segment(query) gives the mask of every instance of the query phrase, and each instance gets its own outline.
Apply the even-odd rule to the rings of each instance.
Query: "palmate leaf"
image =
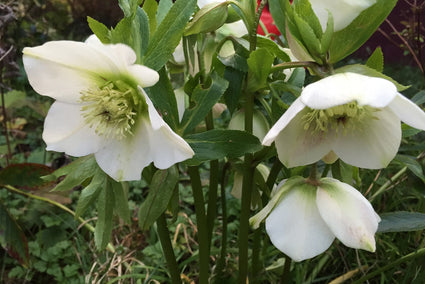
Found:
[[[143,64],[155,70],[162,68],[169,59],[180,41],[187,23],[192,15],[196,7],[196,0],[177,0],[170,8],[161,22],[159,14],[162,0],[158,8],[158,12],[157,16],[158,26],[155,32],[150,39],[145,56],[143,59]]]
[[[79,158],[71,163],[57,170],[51,174],[43,177],[44,180],[48,181],[52,181],[56,180],[60,177],[66,175],[66,177],[52,190],[58,191],[67,190],[71,189],[76,186],[81,185],[86,179],[90,178],[95,174],[98,167],[94,155],[90,155],[83,157]]]
[[[228,82],[215,73],[211,73],[211,79],[212,81],[210,86],[205,90],[200,84],[194,89],[192,94],[191,101],[192,106],[186,110],[183,116],[180,128],[182,129],[184,133],[189,133],[203,120],[214,105],[220,98],[224,93],[228,86]]]

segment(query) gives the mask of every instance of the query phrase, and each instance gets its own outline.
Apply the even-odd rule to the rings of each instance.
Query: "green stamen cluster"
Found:
[[[357,102],[354,101],[349,103],[326,109],[312,109],[308,108],[309,111],[302,118],[304,125],[304,129],[314,132],[326,132],[331,129],[337,132],[342,130],[343,134],[356,129],[362,129],[364,124],[371,119],[376,119],[373,113],[380,110],[367,105],[359,106]]]
[[[139,98],[137,91],[127,84],[122,81],[109,82],[110,81],[101,86],[82,92],[81,101],[84,105],[81,109],[86,122],[90,127],[95,128],[95,132],[99,135],[109,138],[123,139],[129,135],[133,135],[132,129],[136,122],[135,118],[139,112],[137,107]]]

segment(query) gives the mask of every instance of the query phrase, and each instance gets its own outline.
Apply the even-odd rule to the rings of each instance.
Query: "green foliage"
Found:
[[[202,9],[197,12],[191,21],[186,27],[184,34],[186,36],[194,34],[203,33],[214,31],[225,23],[228,15],[228,2],[224,2],[219,4],[216,3],[212,3],[203,7]]]
[[[367,41],[389,14],[392,10],[397,2],[397,0],[378,0],[376,4],[363,11],[358,17],[345,28],[339,31],[335,32],[329,51],[330,57],[328,62],[334,63],[338,62],[358,49],[361,45]]]
[[[243,131],[233,130],[212,130],[186,136],[186,140],[195,152],[195,157],[185,162],[190,165],[198,165],[205,161],[219,159],[226,157],[231,158],[235,158],[240,157],[247,153],[253,153],[261,149],[262,147],[258,138]]]
[[[170,58],[176,47],[180,41],[185,27],[196,7],[196,0],[177,0],[171,7],[161,22],[158,16],[157,17],[158,24],[156,32],[151,36],[147,50],[143,60],[143,64],[155,70],[161,69]],[[158,7],[158,12],[162,7],[161,3]]]
[[[206,88],[201,84],[195,87],[192,93],[191,98],[191,104],[188,109],[185,110],[181,123],[180,127],[182,133],[188,133],[192,132],[195,127],[204,119],[214,105],[220,98],[224,93],[228,86],[228,82],[219,76],[215,73],[212,73],[210,79],[211,80],[210,85]]]
[[[150,228],[150,227],[166,209],[176,188],[177,183],[179,179],[179,174],[177,168],[173,166],[166,170],[158,170],[154,175],[151,182],[148,195],[144,202],[143,202],[141,206],[138,214],[139,218],[139,225],[142,230],[146,230]]]
[[[29,263],[29,257],[27,240],[22,230],[10,214],[5,206],[0,202],[0,243],[3,248],[7,251],[9,255],[19,261],[20,264],[25,267],[28,267]]]
[[[391,232],[417,231],[425,229],[425,214],[421,213],[413,212],[406,212],[402,211],[398,212],[385,213],[380,216],[382,220],[379,224],[378,232],[382,233]]]

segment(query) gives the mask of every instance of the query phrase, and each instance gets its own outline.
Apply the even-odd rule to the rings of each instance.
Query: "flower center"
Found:
[[[102,85],[88,90],[81,93],[81,101],[84,105],[81,109],[86,122],[91,128],[94,128],[96,133],[107,138],[123,139],[129,135],[133,135],[132,129],[136,122],[135,119],[138,113],[139,96],[136,90],[125,82],[119,80],[113,82],[109,81]]]
[[[331,129],[337,132],[341,129],[345,135],[348,131],[352,131],[358,129],[362,129],[365,123],[366,123],[371,119],[377,119],[374,115],[374,113],[380,110],[367,105],[359,106],[357,102],[354,101],[349,103],[326,109],[312,109],[308,108],[309,112],[302,117],[304,124],[304,129],[314,132],[326,132]]]

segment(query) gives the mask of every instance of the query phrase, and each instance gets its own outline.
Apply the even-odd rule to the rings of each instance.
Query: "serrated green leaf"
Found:
[[[351,72],[360,74],[372,77],[376,77],[385,79],[390,81],[396,85],[398,91],[400,92],[405,90],[409,88],[411,86],[405,86],[400,84],[390,77],[383,74],[365,65],[359,64],[355,64],[351,65],[347,65],[342,67],[335,70],[335,73],[340,73]]]
[[[257,137],[244,131],[234,130],[223,130],[218,129],[190,135],[184,138],[195,152],[195,156],[191,159],[184,162],[190,165],[198,165],[204,161],[221,159],[225,157],[232,158],[236,158],[242,156],[247,153],[253,153],[262,149],[262,145]]]
[[[56,180],[60,177],[65,175],[66,176],[52,191],[58,191],[69,190],[76,186],[80,185],[87,179],[93,176],[95,172],[98,168],[96,161],[93,155],[87,155],[89,156],[82,157],[67,165],[57,170],[51,174],[43,177],[42,178],[47,181],[52,181]]]
[[[228,12],[228,2],[218,2],[214,3],[214,2],[204,6],[197,12],[193,18],[188,24],[185,29],[184,34],[186,36],[194,34],[211,32],[217,29],[222,26],[225,22],[227,18]]]
[[[257,38],[257,48],[262,48],[266,49],[276,57],[285,62],[290,62],[291,60],[288,54],[283,51],[276,42],[270,39],[260,35],[258,35]]]
[[[173,4],[172,0],[160,0],[158,5],[157,14],[157,25],[160,25],[163,20],[168,13],[171,8]]]
[[[368,59],[365,65],[371,68],[374,69],[379,72],[383,72],[384,66],[384,56],[381,47],[377,47],[370,57]]]
[[[286,27],[285,20],[286,17],[285,12],[285,5],[289,1],[283,0],[269,0],[269,10],[272,16],[274,23],[282,35],[285,35],[286,31]]]
[[[153,34],[155,31],[157,27],[157,18],[156,14],[158,10],[158,3],[154,0],[147,0],[143,2],[143,7],[142,7],[148,17],[149,21],[149,34]]]
[[[413,212],[400,211],[398,212],[385,213],[381,215],[380,214],[381,220],[378,227],[378,233],[399,232],[417,231],[425,229],[425,214],[421,213]]]
[[[159,69],[159,80],[154,86],[145,89],[147,94],[161,114],[165,122],[174,130],[176,129],[179,122],[179,118],[176,97],[174,91],[167,73],[165,68]]]
[[[114,29],[111,30],[111,43],[123,43],[131,47],[135,51],[137,58],[136,63],[140,63],[147,49],[149,41],[149,20],[145,12],[140,7],[136,7],[135,12],[130,14],[119,22]]]
[[[321,44],[319,39],[310,25],[305,21],[303,17],[296,15],[294,15],[294,19],[296,24],[298,28],[301,32],[301,37],[303,44],[307,49],[310,55],[314,57],[320,63],[322,62],[321,58],[323,55],[321,52]]]
[[[145,56],[143,59],[143,64],[155,70],[162,68],[169,59],[180,41],[185,27],[196,7],[196,0],[177,0],[172,6],[165,17],[158,26],[156,32],[151,36]],[[159,17],[157,14],[157,19],[159,23]]]
[[[99,169],[95,173],[90,183],[82,190],[76,207],[75,214],[75,218],[81,217],[90,205],[94,204],[103,188],[107,187],[107,176],[104,172]]]
[[[139,212],[139,227],[143,230],[147,230],[167,208],[174,191],[177,183],[179,179],[179,173],[177,167],[174,166],[170,168],[165,170],[158,170],[154,175],[151,183],[149,187],[149,192],[147,197],[140,207]]]
[[[253,51],[247,61],[249,67],[248,80],[248,85],[247,87],[248,91],[253,92],[263,88],[267,87],[267,82],[274,59],[274,57],[267,49],[263,48],[258,48],[257,50]]]
[[[377,0],[376,4],[365,10],[345,28],[335,33],[329,51],[329,63],[335,63],[341,60],[355,51],[363,45],[370,37],[387,17],[397,2],[397,0]]]
[[[24,233],[20,227],[9,213],[5,206],[0,201],[0,244],[9,255],[17,260],[20,264],[26,268],[29,266],[29,256],[28,243]]]
[[[242,85],[244,81],[245,75],[245,73],[235,69],[231,67],[226,66],[224,73],[224,79],[228,81],[229,85],[225,92],[223,96],[229,111],[232,114],[236,108],[237,108],[242,89]]]
[[[92,31],[102,43],[107,44],[111,42],[111,38],[110,31],[104,24],[88,16],[87,17],[87,21],[89,26]]]
[[[199,85],[194,89],[191,100],[192,107],[186,110],[183,116],[181,126],[180,128],[182,129],[184,133],[189,133],[203,120],[214,105],[220,98],[224,93],[228,86],[228,82],[222,78],[214,72],[211,75],[211,85],[207,89],[203,89],[201,85]]]
[[[323,34],[321,38],[320,45],[321,43],[321,50],[320,50],[322,54],[327,54],[327,52],[329,48],[333,38],[334,28],[334,22],[332,14],[328,12],[328,19],[326,29]]]
[[[99,193],[97,200],[97,208],[98,216],[95,228],[94,237],[95,244],[97,249],[100,250],[104,249],[110,241],[112,232],[113,224],[113,219],[114,197],[113,192],[110,183],[106,182],[106,186],[103,187]]]
[[[305,20],[305,21],[312,30],[314,33],[316,38],[321,39],[323,31],[319,20],[317,16],[312,8],[309,0],[300,0],[296,1],[290,6],[294,8],[294,16],[296,15],[295,14],[300,16],[301,18]],[[302,32],[304,32],[304,30],[300,27],[299,27]]]
[[[108,180],[111,185],[115,204],[114,205],[114,210],[117,214],[126,224],[130,224],[131,217],[128,202],[128,184],[126,183],[121,183],[109,178]]]

